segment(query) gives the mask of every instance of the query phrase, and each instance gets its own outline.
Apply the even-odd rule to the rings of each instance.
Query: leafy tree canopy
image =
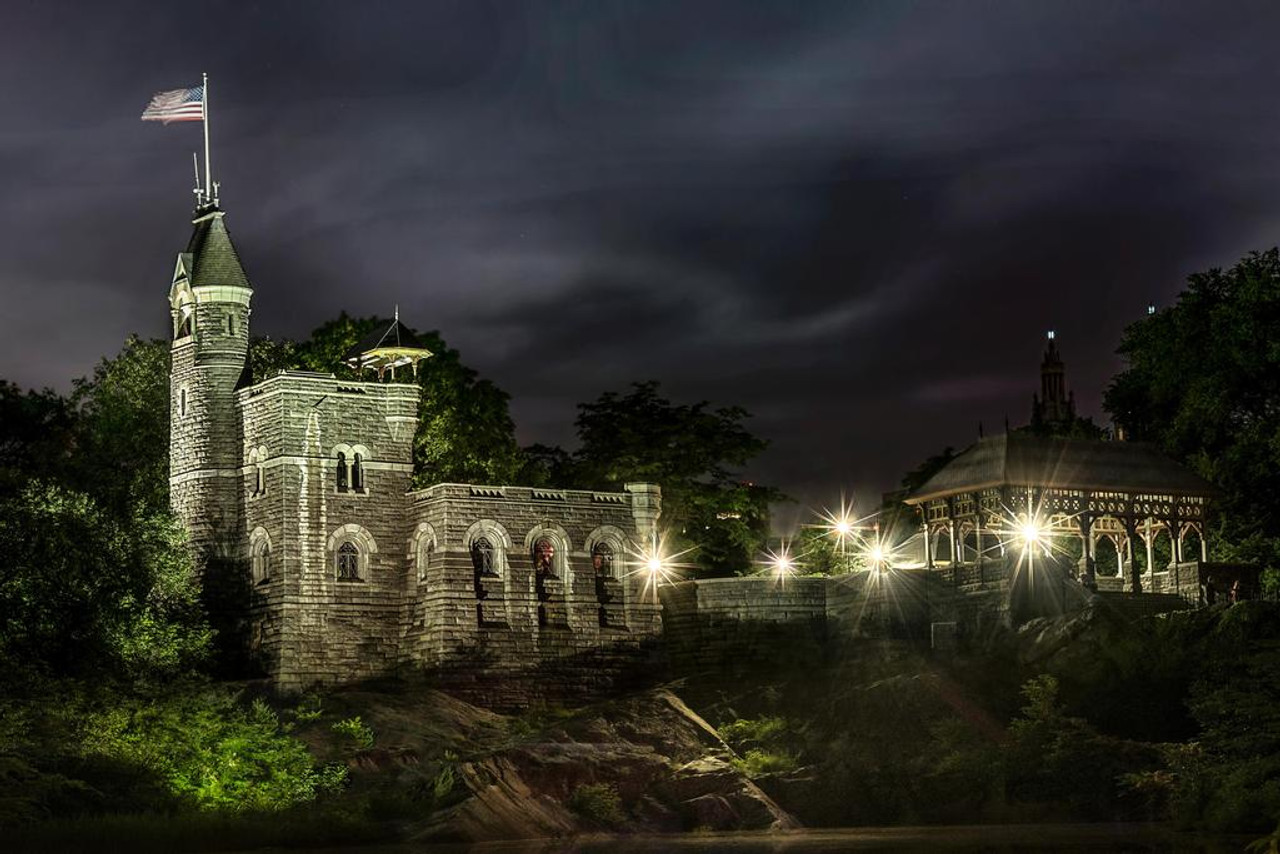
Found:
[[[1191,276],[1176,304],[1128,327],[1118,350],[1128,364],[1106,391],[1105,407],[1133,438],[1153,442],[1221,487],[1226,493],[1218,517],[1218,536],[1209,539],[1215,558],[1251,560],[1275,567],[1280,564],[1280,335],[1280,249],[1252,253],[1228,270],[1214,269]]]
[[[742,423],[750,416],[738,406],[713,409],[706,401],[690,405],[676,405],[660,395],[658,382],[635,383],[625,396],[609,391],[591,403],[581,404],[576,422],[580,447],[573,457],[574,478],[583,488],[621,489],[626,482],[643,481],[661,484],[663,492],[663,527],[697,548],[695,560],[706,575],[725,575],[746,572],[768,535],[768,504],[782,498],[777,490],[737,479],[735,472],[763,451],[767,443],[751,434]]]
[[[91,377],[77,380],[70,400],[77,412],[75,451],[70,460],[72,484],[91,493],[107,508],[126,517],[138,508],[157,514],[168,512],[169,386],[170,343],[159,339],[144,340],[132,335],[117,356],[101,360]]]
[[[418,365],[416,381],[422,390],[419,406],[419,428],[414,442],[415,486],[445,482],[515,483],[526,462],[516,441],[514,424],[508,411],[509,395],[462,363],[459,352],[449,347],[437,331],[418,334],[421,344],[434,355]],[[255,380],[263,379],[282,369],[295,368],[334,373],[340,377],[357,378],[356,373],[341,361],[351,347],[371,331],[388,326],[391,320],[377,317],[353,318],[345,313],[316,329],[307,340],[299,342],[256,339],[251,346],[250,364]]]
[[[125,522],[87,495],[58,485],[35,482],[0,503],[0,657],[10,666],[61,674],[96,672],[103,668],[126,674],[176,672],[196,662],[205,654],[209,638],[198,604],[198,591],[184,537],[176,522],[164,515],[142,513]]]

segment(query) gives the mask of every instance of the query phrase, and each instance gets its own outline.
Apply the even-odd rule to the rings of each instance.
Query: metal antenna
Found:
[[[197,153],[192,151],[193,160],[193,164],[195,180],[195,186],[193,191],[196,197],[196,208],[203,207],[203,196],[200,181],[200,175],[198,157]]]

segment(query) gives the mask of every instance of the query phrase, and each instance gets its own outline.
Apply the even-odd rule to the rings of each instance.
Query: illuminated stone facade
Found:
[[[342,381],[329,374],[287,372],[251,385],[246,367],[252,290],[218,209],[200,211],[188,249],[179,255],[170,292],[172,322],[170,486],[172,507],[189,529],[211,607],[227,644],[284,690],[423,672],[473,683],[481,693],[500,692],[502,702],[518,706],[537,693],[573,693],[573,688],[610,687],[644,656],[660,629],[659,606],[632,563],[655,529],[662,502],[656,485],[630,483],[622,493],[608,493],[454,484],[411,490],[419,389],[416,384]]]

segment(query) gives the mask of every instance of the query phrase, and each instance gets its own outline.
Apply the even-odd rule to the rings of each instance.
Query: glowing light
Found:
[[[691,552],[692,548],[672,554],[666,547],[665,537],[660,539],[656,531],[651,537],[648,545],[630,549],[632,573],[644,578],[643,593],[650,596],[657,602],[657,591],[660,586],[673,583],[679,579],[680,570],[687,568],[686,564],[680,563],[680,559]]]
[[[775,579],[780,582],[798,573],[798,562],[790,553],[788,545],[783,544],[777,552],[770,551],[766,552],[765,561],[766,570],[772,574]]]
[[[1018,540],[1024,553],[1046,549],[1049,534],[1048,528],[1037,518],[1032,516],[1025,516],[1017,521],[1016,534]]]

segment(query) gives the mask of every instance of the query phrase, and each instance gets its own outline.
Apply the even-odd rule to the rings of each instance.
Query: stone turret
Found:
[[[177,258],[169,296],[173,338],[171,350],[170,505],[188,528],[207,593],[213,593],[235,579],[234,566],[243,537],[240,480],[242,460],[241,420],[235,392],[245,379],[252,290],[225,225],[223,210],[207,205],[197,210],[191,240]]]

